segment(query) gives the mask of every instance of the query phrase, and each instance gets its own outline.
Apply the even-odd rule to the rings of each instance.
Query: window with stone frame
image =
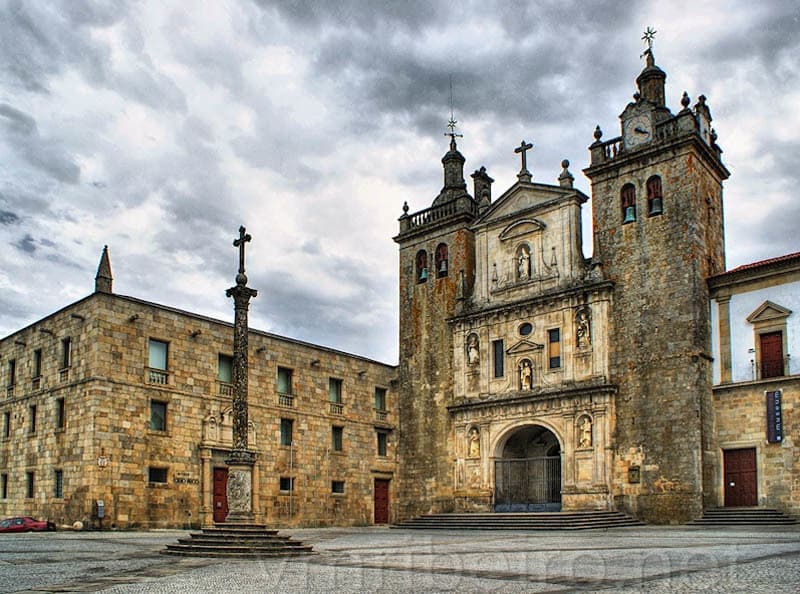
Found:
[[[0,475],[0,499],[8,499],[8,473],[4,473]]]
[[[628,183],[623,186],[621,190],[620,196],[621,212],[623,224],[632,222],[636,220],[636,196],[635,185]]]
[[[229,384],[233,384],[233,357],[227,354],[219,353],[218,356],[218,381]]]
[[[331,433],[331,445],[332,451],[337,452],[343,452],[343,427],[339,426],[333,426]]]
[[[415,265],[416,283],[423,283],[427,281],[429,272],[428,271],[428,263],[427,252],[424,250],[420,250],[415,257]]]
[[[552,369],[561,368],[561,344],[560,329],[558,328],[548,330],[548,367]]]
[[[167,403],[162,401],[152,400],[150,402],[150,422],[149,426],[151,431],[158,431],[165,432],[167,429]]]
[[[377,445],[377,454],[379,457],[383,457],[387,456],[388,448],[388,434],[386,431],[378,430],[376,431]]]
[[[168,467],[148,467],[148,483],[157,483],[164,484],[168,482]]]
[[[342,404],[342,380],[337,378],[329,378],[329,402],[338,404]]]
[[[648,217],[652,216],[661,215],[663,212],[663,198],[661,178],[658,175],[648,178],[646,185],[648,212]]]
[[[505,360],[504,343],[502,339],[492,341],[493,355],[493,374],[496,379],[504,376],[504,364]]]
[[[168,343],[150,337],[148,345],[148,367],[156,370],[167,371],[168,367]]]
[[[440,278],[448,276],[449,265],[448,258],[448,246],[444,243],[440,243],[437,247],[435,253],[435,265],[437,278]]]
[[[380,387],[376,387],[374,395],[374,407],[377,411],[386,412],[386,399],[387,389]]]
[[[148,382],[153,384],[166,385],[168,382],[168,357],[169,347],[168,343],[157,339],[150,338],[148,342]]]
[[[11,431],[11,412],[6,410],[3,414],[3,438],[9,438]]]
[[[29,405],[29,433],[32,434],[36,433],[37,425],[37,405]]]
[[[35,492],[35,475],[33,471],[27,471],[26,474],[26,498],[30,499],[34,498]]]
[[[293,395],[293,370],[288,368],[278,367],[277,370],[277,390],[279,394],[289,395]]]
[[[345,490],[345,482],[340,480],[331,481],[331,492],[334,494],[344,494]]]
[[[286,477],[284,476],[279,478],[279,490],[282,492],[294,492],[294,477]]]
[[[32,378],[35,379],[41,377],[42,367],[42,349],[37,349],[33,351],[32,370]]]
[[[16,385],[16,359],[10,359],[8,362],[8,373],[7,386],[11,387]]]
[[[291,419],[282,418],[280,421],[280,446],[291,446],[293,442],[293,420]]]
[[[65,413],[65,399],[62,397],[55,399],[55,409],[56,425],[56,429],[64,429],[66,420]]]
[[[63,498],[63,470],[59,469],[54,469],[54,485],[53,496],[59,499]]]
[[[65,369],[71,367],[72,363],[72,341],[71,337],[66,337],[61,339],[61,369]]]

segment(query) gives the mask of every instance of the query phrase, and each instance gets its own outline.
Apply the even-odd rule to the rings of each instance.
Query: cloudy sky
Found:
[[[567,0],[429,2],[243,0],[192,2],[173,0],[0,0],[0,337],[90,293],[102,246],[109,244],[117,292],[224,319],[232,319],[232,304],[223,293],[233,284],[238,256],[231,243],[242,223],[253,236],[248,257],[249,284],[260,291],[250,310],[252,326],[394,363],[397,357],[397,247],[392,241],[404,200],[414,211],[429,206],[443,184],[440,158],[446,150],[450,76],[467,175],[484,164],[495,179],[495,196],[514,182],[519,163],[513,150],[523,138],[536,144],[527,161],[536,181],[555,184],[561,159],[568,158],[578,186],[589,193],[583,175],[594,128],[599,123],[607,139],[618,134],[618,116],[635,90],[645,26],[656,28],[655,57],[667,74],[667,102],[677,112],[682,92],[707,96],[731,178],[726,184],[727,267],[800,250],[800,183],[800,4],[796,1],[571,2]]]

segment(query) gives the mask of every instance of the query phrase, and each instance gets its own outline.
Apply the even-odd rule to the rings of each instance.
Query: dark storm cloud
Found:
[[[26,234],[24,237],[13,244],[16,248],[24,252],[31,254],[35,252],[37,248],[36,246],[36,242],[30,234]]]
[[[800,4],[795,0],[776,0],[769,3],[769,12],[755,10],[752,15],[755,20],[748,29],[747,35],[741,35],[740,31],[730,29],[723,33],[718,40],[709,40],[709,45],[704,47],[703,54],[705,58],[717,64],[727,64],[734,67],[739,61],[757,58],[769,71],[774,70],[778,56],[785,55],[797,66],[797,56],[800,51],[800,40],[797,35],[800,30]]]
[[[0,210],[0,224],[5,225],[11,225],[19,222],[19,217],[15,213],[8,211]]]
[[[80,180],[80,169],[68,155],[51,139],[42,138],[38,131],[35,119],[29,115],[7,104],[0,104],[0,126],[5,129],[5,142],[11,146],[25,161],[50,175],[61,182],[74,184]]]
[[[272,322],[274,330],[279,333],[352,352],[366,353],[376,357],[375,346],[383,341],[387,332],[394,332],[391,304],[386,302],[381,287],[388,279],[371,273],[359,260],[326,255],[325,264],[326,272],[349,289],[345,296],[335,291],[325,291],[323,285],[316,284],[312,275],[298,276],[287,270],[271,271],[251,279],[251,285],[263,287],[260,296],[261,302],[253,305]],[[365,350],[368,344],[373,346],[370,350]],[[390,357],[388,353],[381,353],[386,358]]]
[[[616,2],[586,3],[469,3],[455,7],[442,3],[430,8],[428,3],[386,2],[347,2],[332,4],[260,1],[298,29],[311,29],[320,41],[313,51],[315,78],[334,87],[338,95],[359,106],[355,119],[347,124],[350,131],[362,133],[396,116],[397,123],[425,134],[439,133],[449,100],[449,78],[453,76],[455,101],[460,119],[493,118],[503,122],[565,122],[587,108],[586,98],[601,99],[593,82],[603,81],[620,69],[612,41],[598,33],[624,20],[625,7]],[[477,16],[485,22],[485,36],[471,28],[475,51],[470,51],[471,40],[459,36],[460,22]],[[552,24],[561,20],[578,29],[574,36],[557,35]],[[442,30],[449,26],[453,44],[441,43]],[[581,85],[563,84],[565,79],[581,81]],[[429,46],[436,47],[439,51],[426,51]]]

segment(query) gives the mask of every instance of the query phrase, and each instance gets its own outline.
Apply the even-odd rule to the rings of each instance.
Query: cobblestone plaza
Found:
[[[337,528],[293,530],[293,535],[313,544],[316,554],[291,560],[231,561],[192,558],[177,561],[159,553],[185,531],[75,533],[69,532],[4,535],[0,538],[0,592],[192,592],[424,592],[702,592],[793,593],[800,590],[800,529],[795,527],[764,530],[736,529],[708,529],[651,526],[632,529],[595,530],[582,532],[442,531],[391,530],[383,528]]]

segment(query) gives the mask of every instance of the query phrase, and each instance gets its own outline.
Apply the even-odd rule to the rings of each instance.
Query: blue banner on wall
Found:
[[[780,390],[766,392],[766,407],[767,429],[767,439],[768,443],[780,443],[782,440],[782,431],[783,427],[782,422],[781,400],[782,394]]]

